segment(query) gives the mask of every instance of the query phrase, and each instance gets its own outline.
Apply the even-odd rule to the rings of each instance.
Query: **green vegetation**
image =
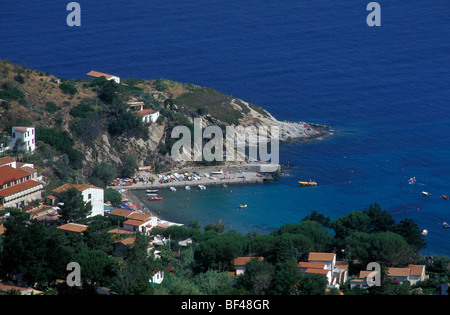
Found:
[[[0,254],[0,278],[13,280],[18,273],[22,273],[26,282],[36,284],[36,288],[55,294],[94,294],[96,286],[106,286],[116,294],[129,295],[133,294],[258,295],[311,295],[338,294],[337,290],[326,291],[327,283],[325,276],[316,274],[310,275],[301,275],[297,263],[306,260],[309,252],[336,252],[338,260],[348,259],[351,275],[365,269],[366,260],[378,261],[382,267],[381,287],[373,287],[367,290],[350,289],[348,281],[339,289],[347,295],[358,294],[389,294],[396,295],[419,294],[436,294],[438,284],[450,281],[450,259],[446,256],[434,256],[431,262],[418,255],[416,242],[411,240],[421,237],[419,231],[415,226],[409,234],[418,236],[409,240],[392,231],[405,224],[392,222],[390,215],[375,204],[359,212],[373,219],[363,226],[351,225],[365,220],[354,212],[333,221],[315,211],[298,223],[285,225],[268,234],[251,233],[242,235],[233,230],[225,231],[222,223],[211,224],[202,231],[198,222],[191,222],[187,227],[173,226],[166,229],[154,228],[150,235],[160,235],[171,239],[164,245],[156,245],[161,258],[157,259],[147,253],[148,237],[137,232],[134,244],[126,246],[125,257],[114,250],[113,243],[119,236],[107,232],[124,221],[113,217],[97,217],[83,219],[90,207],[80,201],[82,197],[69,190],[64,198],[68,208],[61,213],[70,213],[65,219],[87,224],[90,228],[83,234],[64,234],[35,220],[30,220],[29,215],[19,211],[11,210],[11,218],[5,222],[6,232]],[[407,282],[400,284],[390,281],[386,274],[386,268],[392,266],[402,266],[409,264],[425,264],[429,279],[412,286]],[[82,288],[72,288],[63,283],[56,285],[56,279],[64,279],[67,274],[64,267],[71,261],[77,261],[82,269]],[[235,270],[232,260],[239,256],[264,257],[263,261],[254,259],[247,263],[245,273],[238,277],[228,274]],[[164,282],[155,286],[150,285],[149,280],[156,270],[164,270]],[[349,223],[346,236],[334,234],[342,229],[343,222]],[[177,242],[189,238],[193,240],[192,245],[182,246]]]
[[[77,88],[72,84],[66,81],[66,82],[61,83],[59,86],[60,88],[65,94],[74,95],[78,92]]]
[[[10,101],[15,100],[19,100],[24,99],[25,96],[23,92],[17,87],[13,84],[9,82],[5,82],[1,84],[0,91],[0,99],[8,100]]]

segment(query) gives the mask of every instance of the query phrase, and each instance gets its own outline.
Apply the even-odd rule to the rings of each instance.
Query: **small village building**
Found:
[[[71,234],[80,234],[84,232],[88,229],[88,225],[81,224],[77,223],[68,223],[57,227],[57,229],[58,229],[64,232],[66,235]]]
[[[50,205],[55,205],[59,203],[59,194],[64,191],[68,190],[71,188],[75,188],[81,192],[84,202],[90,202],[92,206],[92,210],[90,215],[87,217],[92,217],[98,215],[104,216],[104,189],[92,185],[82,184],[65,184],[55,189],[52,193],[53,197],[47,197],[46,202],[50,202]]]
[[[425,274],[425,265],[408,265],[408,267],[400,268],[392,267],[388,268],[387,273],[389,277],[402,283],[405,281],[409,281],[411,285],[415,284],[419,281],[424,281],[427,277]]]
[[[105,77],[106,79],[106,80],[110,81],[112,80],[116,82],[116,83],[120,83],[120,77],[113,75],[100,72],[96,71],[93,70],[86,74],[86,79],[90,81],[92,81],[101,77]]]
[[[35,140],[35,128],[33,127],[12,127],[12,135],[10,139],[9,140],[9,148],[12,149],[14,148],[17,142],[19,142],[18,145],[19,143],[18,149],[21,150],[28,152],[32,152],[34,151],[36,147]]]
[[[152,109],[145,109],[141,110],[132,112],[142,118],[142,122],[147,123],[152,123],[156,122],[159,117],[160,114],[159,111],[156,111]]]
[[[3,163],[7,164],[0,167],[0,207],[13,207],[18,208],[26,205],[33,201],[40,200],[43,189],[43,183],[31,179],[36,172],[26,171],[12,167],[9,165],[17,166],[17,163],[8,159],[3,159]]]
[[[9,166],[13,168],[17,168],[17,163],[15,159],[11,157],[5,156],[7,157],[1,157],[0,160],[0,167],[3,166]]]
[[[312,252],[308,256],[308,262],[299,262],[298,266],[302,274],[320,274],[325,276],[328,282],[329,287],[339,288],[339,285],[343,284],[348,278],[348,262],[336,262],[336,254],[332,253]]]
[[[253,260],[263,261],[265,259],[262,257],[238,257],[233,260],[233,264],[235,268],[236,272],[235,274],[237,275],[241,275],[245,273],[246,268],[245,265],[249,262]]]

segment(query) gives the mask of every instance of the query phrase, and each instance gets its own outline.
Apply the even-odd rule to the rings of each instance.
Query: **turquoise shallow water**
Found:
[[[442,229],[442,221],[450,221],[450,203],[440,198],[442,194],[450,195],[450,119],[448,115],[450,95],[450,21],[448,17],[450,2],[441,0],[421,1],[417,0],[380,2],[382,10],[382,27],[372,29],[366,25],[366,3],[359,1],[332,2],[323,0],[311,2],[294,0],[276,1],[226,1],[212,0],[202,3],[191,1],[163,2],[151,0],[137,1],[79,2],[82,9],[82,27],[70,29],[66,24],[66,3],[54,0],[44,2],[3,0],[0,4],[0,58],[67,78],[81,78],[92,69],[125,77],[153,79],[157,77],[207,86],[264,107],[280,120],[307,121],[331,125],[337,132],[336,136],[320,142],[286,145],[281,148],[280,161],[294,166],[279,181],[268,184],[229,187],[227,191],[217,187],[203,192],[190,192],[189,208],[185,203],[185,191],[174,194],[162,193],[167,197],[160,203],[162,216],[174,221],[186,223],[190,220],[198,220],[204,224],[216,222],[220,219],[230,228],[243,232],[257,230],[265,233],[286,223],[297,222],[314,209],[334,218],[377,202],[398,220],[408,216],[428,230],[426,254],[450,254],[449,230]],[[301,189],[297,187],[297,180],[306,178],[318,180],[319,187]],[[244,213],[235,210],[240,202],[250,205]],[[419,182],[414,186],[408,185],[407,180],[414,175]],[[432,192],[430,199],[420,195],[421,190]]]

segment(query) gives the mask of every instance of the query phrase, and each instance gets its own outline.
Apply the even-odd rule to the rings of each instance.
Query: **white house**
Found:
[[[123,228],[126,230],[135,232],[139,232],[148,233],[153,227],[157,226],[157,217],[155,216],[150,215],[136,212],[131,213],[128,217],[127,215],[127,219],[123,224]]]
[[[80,191],[83,197],[83,202],[90,202],[92,206],[92,210],[90,215],[88,217],[99,215],[104,215],[104,190],[101,188],[95,186],[83,184],[65,184],[53,190],[53,195],[56,195],[58,198],[58,194],[69,189],[73,187]],[[58,203],[55,198],[53,202]]]
[[[132,112],[141,117],[142,117],[142,121],[145,123],[155,123],[158,118],[160,114],[159,111],[156,111],[152,109],[145,109]]]
[[[425,280],[426,279],[425,272],[425,265],[408,265],[408,267],[401,268],[397,268],[393,267],[388,268],[387,274],[389,277],[398,281],[401,283],[405,281],[409,281],[411,285],[415,284],[416,282]]]
[[[12,127],[12,135],[10,139],[9,140],[9,148],[12,149],[15,147],[16,143],[19,139],[21,140],[21,144],[19,145],[18,149],[29,152],[33,152],[34,151],[36,147],[35,142],[35,128],[31,127]]]
[[[399,283],[403,283],[405,281],[409,281],[411,285],[412,285],[419,281],[423,281],[429,277],[425,273],[425,265],[408,265],[408,267],[401,267],[403,268],[395,267],[389,267],[387,271],[387,276],[393,280],[397,280]],[[350,288],[355,288],[353,287],[358,286],[363,289],[366,289],[370,287],[369,279],[373,282],[375,278],[380,276],[378,271],[373,271],[361,270],[358,278],[350,280]]]
[[[101,77],[105,77],[108,81],[112,80],[116,82],[116,83],[120,83],[120,77],[96,71],[90,71],[90,72],[86,74],[86,79],[92,81]]]
[[[308,262],[299,262],[298,266],[302,274],[321,274],[326,276],[328,283],[328,287],[338,287],[346,281],[348,277],[348,262],[336,262],[336,254],[332,253],[310,252],[308,258]]]

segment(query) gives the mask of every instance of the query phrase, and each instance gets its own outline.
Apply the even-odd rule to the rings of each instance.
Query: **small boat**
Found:
[[[247,205],[246,204],[243,204],[239,205],[239,208],[247,208]]]
[[[416,178],[414,177],[413,177],[409,179],[409,184],[414,184],[416,182]]]
[[[442,195],[441,197],[446,200],[449,200],[450,198],[446,195]]]
[[[151,201],[161,200],[164,198],[162,197],[149,197],[148,200]]]
[[[298,182],[300,185],[307,186],[315,186],[318,184],[314,181],[300,181]]]
[[[157,193],[160,191],[158,190],[148,190],[145,192],[150,193]]]
[[[146,193],[146,196],[150,197],[154,197],[159,195],[155,193],[154,193]]]
[[[422,194],[426,196],[431,196],[431,193],[424,191],[422,191]]]
[[[185,190],[190,190],[190,186],[187,186],[186,185]]]
[[[176,188],[172,186],[173,187],[170,187],[171,192],[172,191],[176,191]]]
[[[198,185],[199,189],[204,190],[207,188],[203,185]]]
[[[229,186],[227,184],[223,184],[223,188],[227,188]]]
[[[444,222],[443,223],[443,227],[447,229],[448,228],[450,228],[450,225],[448,223]]]
[[[425,230],[422,230],[421,234],[425,236],[426,235],[428,234],[428,230],[427,229],[423,229]]]

